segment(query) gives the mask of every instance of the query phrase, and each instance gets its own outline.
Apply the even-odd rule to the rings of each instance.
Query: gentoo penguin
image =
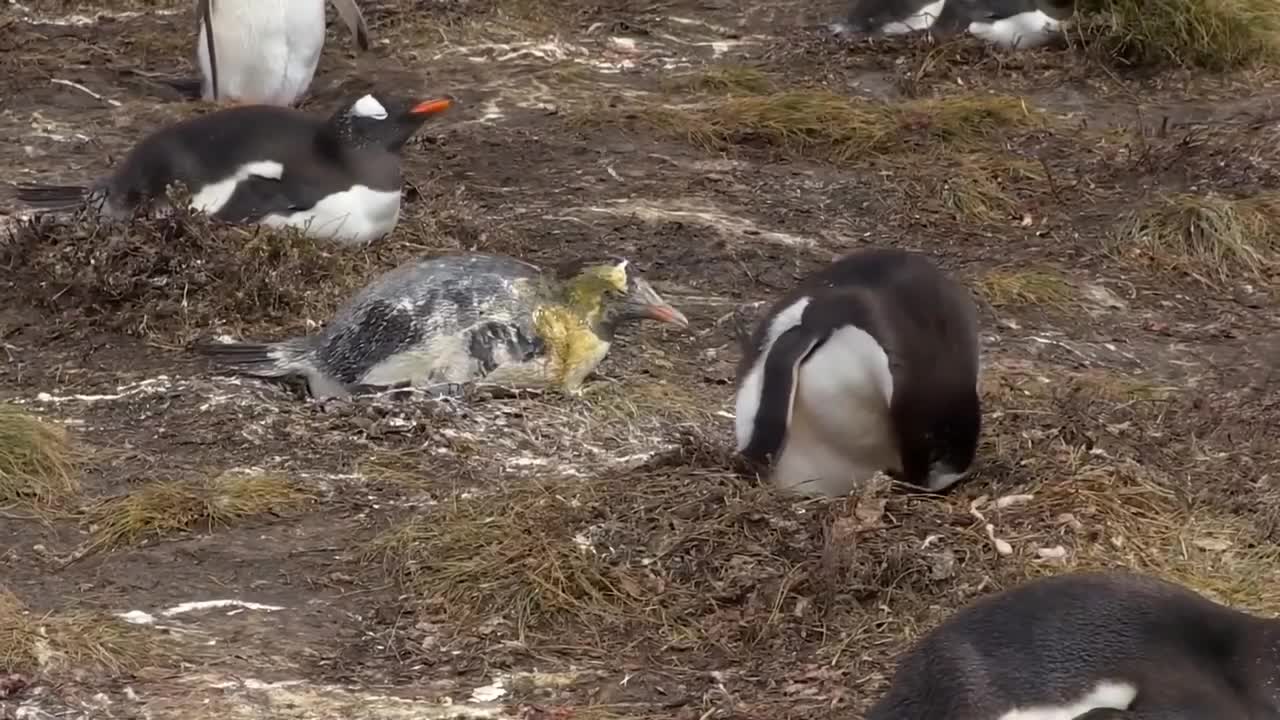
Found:
[[[197,0],[197,57],[202,75],[202,94],[205,100],[229,100],[234,103],[291,106],[301,101],[314,76],[326,36],[325,0]],[[369,49],[368,27],[355,0],[333,0],[336,9],[355,37],[360,50]]]
[[[1002,593],[989,595],[960,610],[917,642],[902,658],[887,694],[870,710],[866,720],[1269,720],[1280,717],[1280,620],[1252,616],[1211,601],[1179,585],[1135,573],[1110,571],[1071,573],[1032,581]]]
[[[179,122],[155,132],[136,145],[113,172],[89,186],[19,185],[16,197],[40,211],[68,210],[88,206],[116,219],[128,218],[145,203],[162,202],[167,185],[180,181],[191,191],[191,207],[228,222],[297,227],[309,236],[354,244],[365,244],[388,234],[398,222],[401,197],[401,149],[427,118],[451,107],[449,97],[413,103],[367,94],[348,102],[326,119],[294,109],[260,105],[229,108]]]
[[[456,385],[478,380],[514,388],[559,388],[575,394],[609,351],[617,327],[647,318],[687,328],[687,318],[661,298],[625,259],[577,260],[548,271],[509,257],[481,254],[457,254],[409,262],[378,278],[352,298],[318,334],[271,343],[199,343],[194,349],[243,374],[269,378],[303,376],[314,398],[344,397],[363,390]]]
[[[971,295],[921,254],[894,249],[872,249],[852,253],[807,278],[768,309],[744,348],[737,374],[736,431],[739,452],[757,463],[773,458],[772,477],[776,486],[808,495],[841,496],[879,471],[886,471],[904,481],[939,492],[967,476],[977,447],[981,421],[978,391],[979,353],[977,314]]]
[[[1069,0],[852,0],[845,22],[831,26],[838,33],[852,32],[868,34],[897,35],[927,30],[932,36],[945,37],[967,31],[974,36],[1007,49],[1037,47],[1048,42],[1059,34],[1062,20],[1069,18],[1073,10]]]
[[[1073,9],[1063,4],[1061,0],[949,0],[953,2],[967,2],[970,8],[966,15],[969,20],[967,31],[976,37],[1005,49],[1028,49],[1042,46],[1061,36],[1062,20],[1069,18]]]
[[[898,35],[927,30],[937,33],[955,32],[963,29],[962,21],[955,9],[955,4],[944,0],[853,0],[849,6],[845,22],[832,27],[838,32],[851,32],[867,34]]]

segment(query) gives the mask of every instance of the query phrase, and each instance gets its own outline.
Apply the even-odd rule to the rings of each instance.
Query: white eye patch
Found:
[[[366,95],[357,100],[352,107],[351,114],[357,117],[376,119],[384,119],[388,117],[388,113],[381,103],[371,95]]]

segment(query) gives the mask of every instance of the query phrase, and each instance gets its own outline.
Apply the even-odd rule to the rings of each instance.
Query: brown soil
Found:
[[[1272,546],[1280,529],[1275,436],[1280,409],[1267,387],[1280,347],[1273,264],[1256,271],[1205,272],[1123,245],[1126,217],[1167,192],[1245,198],[1277,189],[1280,149],[1268,77],[1204,77],[1185,71],[1118,72],[1064,48],[1006,54],[964,40],[940,49],[912,42],[857,45],[828,38],[819,28],[837,9],[789,0],[740,4],[709,0],[598,4],[383,0],[364,3],[376,46],[363,57],[335,24],[306,108],[325,113],[342,94],[374,84],[403,93],[454,93],[461,103],[407,149],[407,209],[395,238],[351,261],[293,257],[279,297],[261,305],[239,298],[181,317],[135,276],[72,291],[46,253],[14,259],[0,279],[0,400],[64,425],[84,453],[76,508],[0,508],[0,582],[39,619],[80,610],[151,613],[144,653],[121,664],[12,662],[29,684],[9,696],[0,666],[0,716],[27,705],[58,716],[106,718],[335,718],[463,717],[790,718],[854,717],[883,690],[897,654],[953,607],[1029,576],[1084,566],[1123,565],[1177,578],[1248,608],[1280,611]],[[853,500],[795,504],[764,491],[732,459],[733,308],[778,293],[837,254],[872,243],[925,250],[984,296],[986,430],[978,474],[944,499],[876,488]],[[194,334],[232,329],[271,339],[302,331],[373,273],[410,254],[461,248],[507,253],[542,263],[600,251],[629,256],[693,322],[688,335],[646,325],[619,344],[585,397],[478,398],[444,407],[372,399],[317,407],[284,388],[221,376],[182,349]],[[13,181],[81,182],[111,166],[143,132],[206,108],[182,101],[155,77],[192,74],[189,16],[156,12],[64,26],[12,14],[0,23],[0,151]],[[902,127],[902,145],[835,161],[826,147],[794,147],[752,129],[706,142],[645,118],[671,107],[749,93],[722,80],[747,65],[775,90],[815,88],[889,104],[996,93],[1017,97],[1052,120],[983,132],[957,156],[923,116]],[[99,543],[104,500],[162,481],[205,482],[228,471],[254,468],[289,478],[301,502],[112,545]],[[50,240],[128,273],[194,273],[173,236],[33,231],[17,226],[0,244]],[[191,302],[216,303],[252,265],[201,247],[199,257],[233,266]],[[214,608],[160,616],[179,603],[233,598],[279,609]],[[59,17],[59,2],[26,0],[32,14]],[[470,698],[501,678],[505,695]],[[998,554],[984,525],[1014,548]]]

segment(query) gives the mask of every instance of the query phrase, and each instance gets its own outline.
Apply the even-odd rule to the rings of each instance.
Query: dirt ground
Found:
[[[362,56],[335,24],[306,107],[324,113],[347,93],[373,87],[460,99],[406,149],[407,211],[395,236],[349,261],[323,257],[254,279],[205,262],[202,281],[152,271],[198,241],[160,231],[86,262],[110,232],[64,230],[56,250],[31,250],[32,229],[14,220],[0,242],[25,248],[0,277],[0,400],[66,428],[76,452],[77,497],[59,510],[16,503],[0,511],[0,579],[37,641],[18,653],[0,601],[0,716],[31,718],[854,718],[883,691],[898,653],[958,605],[1026,578],[1081,567],[1126,566],[1181,580],[1219,599],[1265,613],[1280,611],[1277,401],[1270,380],[1280,348],[1275,298],[1280,140],[1273,75],[1117,68],[1073,47],[1002,53],[972,41],[852,43],[822,31],[839,4],[791,0],[565,4],[494,0],[364,1],[375,47]],[[974,287],[983,304],[985,432],[976,476],[943,498],[876,486],[849,500],[800,502],[776,497],[738,466],[732,451],[733,308],[773,296],[840,253],[872,244],[921,249]],[[349,289],[406,256],[465,248],[544,262],[601,252],[628,256],[693,323],[688,333],[646,325],[622,339],[584,397],[485,397],[440,404],[371,399],[317,406],[288,388],[220,375],[183,348],[199,333],[242,332],[273,340],[313,328]],[[10,181],[74,182],[104,171],[150,128],[209,108],[182,99],[158,79],[193,74],[188,12],[121,13],[126,5],[25,0],[0,14],[0,149]],[[891,134],[835,136],[819,127],[826,116],[790,91],[886,110]],[[129,500],[194,487],[191,513],[121,521]],[[786,101],[800,104],[798,127],[743,117]],[[268,501],[230,506],[235,477],[261,479]],[[967,98],[978,102],[958,131],[945,109]],[[35,256],[81,264],[58,276]],[[211,304],[243,291],[233,317]],[[143,274],[112,286],[113,266]]]

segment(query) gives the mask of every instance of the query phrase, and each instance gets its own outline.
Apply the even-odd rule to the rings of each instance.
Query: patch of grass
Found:
[[[288,478],[270,473],[227,472],[205,481],[161,481],[143,485],[122,496],[101,501],[89,509],[87,516],[95,545],[108,548],[129,545],[181,531],[226,526],[244,518],[296,508],[314,497]]]
[[[1221,71],[1280,60],[1280,5],[1270,0],[1081,0],[1077,9],[1085,21],[1080,29],[1086,43],[1109,58],[1127,65],[1169,64]]]
[[[181,345],[220,326],[230,332],[250,336],[257,332],[304,331],[307,319],[325,319],[336,305],[366,282],[376,271],[393,266],[398,258],[386,242],[359,250],[305,238],[297,231],[228,225],[185,210],[168,217],[143,218],[119,223],[93,217],[57,218],[50,216],[31,220],[17,228],[13,242],[0,247],[0,262],[12,269],[29,301],[104,329]]]
[[[1217,286],[1237,280],[1264,278],[1275,272],[1280,258],[1280,193],[1271,192],[1240,199],[1234,199],[1216,195],[1173,194],[1160,197],[1150,206],[1132,214],[1121,231],[1108,241],[1108,251],[1117,256],[1136,256],[1160,270],[1182,273],[1208,286]]]
[[[73,451],[65,430],[61,427],[24,412],[16,407],[0,403],[0,505],[16,502],[29,502],[44,505],[67,499],[79,493],[80,485],[75,473]]]
[[[1045,270],[994,270],[983,275],[976,283],[977,292],[992,306],[998,308],[1014,305],[1046,307],[1063,309],[1075,300],[1075,289],[1063,274]]]
[[[924,99],[898,104],[882,103],[819,90],[801,90],[757,95],[736,95],[691,106],[630,108],[619,111],[600,108],[574,118],[577,123],[640,121],[716,152],[737,144],[763,144],[805,154],[819,155],[838,162],[853,160],[867,155],[920,151],[924,146],[942,145],[954,148],[971,148],[997,134],[1042,126],[1047,118],[1017,98],[1005,96],[976,96]]]
[[[104,613],[78,610],[50,613],[43,615],[34,614],[12,593],[0,586],[0,667],[9,672],[63,673],[73,670],[79,672],[93,670],[116,674],[135,670],[146,665],[158,649],[152,634]]]
[[[692,72],[682,73],[665,77],[660,80],[660,86],[663,91],[670,93],[714,94],[733,95],[756,95],[770,93],[773,89],[773,82],[768,74],[756,68],[737,64],[719,64]]]
[[[1009,155],[981,153],[944,153],[931,158],[928,168],[919,168],[923,180],[911,198],[927,207],[940,206],[939,211],[948,214],[957,221],[969,223],[1006,223],[1021,216],[1020,198],[1043,195],[1049,190],[1045,172],[1036,163]]]

